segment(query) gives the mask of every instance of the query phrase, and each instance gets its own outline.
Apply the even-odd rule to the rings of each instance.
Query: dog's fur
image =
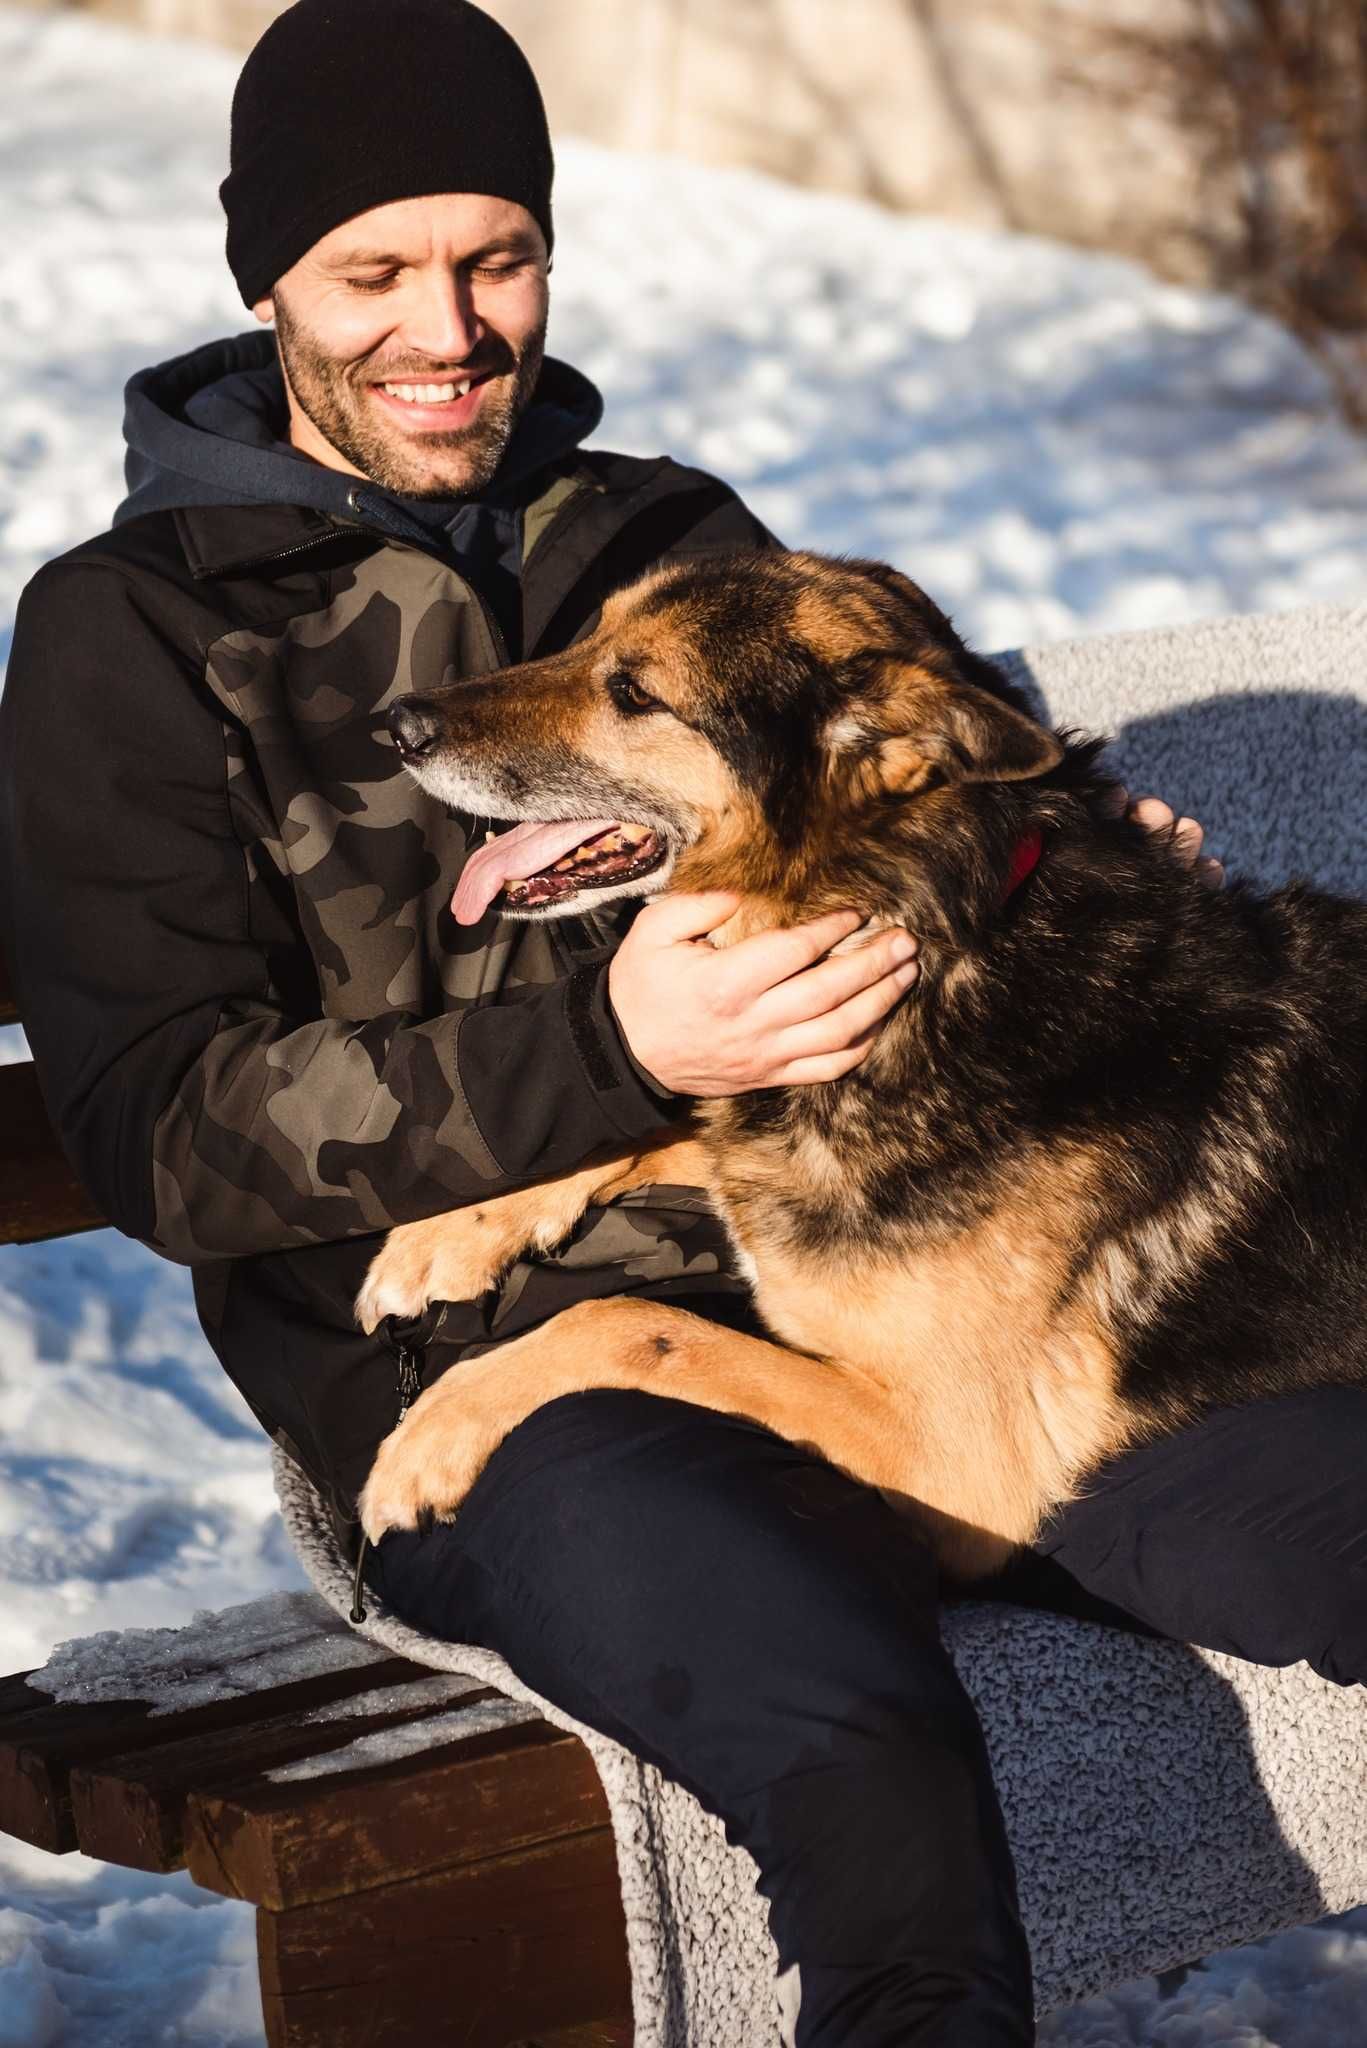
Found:
[[[481,1291],[526,1245],[559,1241],[589,1204],[651,1181],[704,1185],[726,1220],[775,1343],[741,1336],[670,1307],[632,1299],[590,1302],[435,1383],[382,1448],[361,1504],[368,1533],[452,1512],[502,1435],[541,1402],[584,1387],[631,1385],[751,1416],[925,1514],[947,1568],[966,1577],[994,1569],[1108,1453],[1220,1405],[1336,1380],[1367,1379],[1367,908],[1306,888],[1208,890],[1153,833],[1119,814],[1097,741],[1047,733],[992,666],[969,652],[924,592],[882,565],[765,553],[668,568],[610,599],[592,637],[563,654],[407,704],[432,742],[412,767],[425,789],[466,810],[513,818],[617,817],[651,825],[666,853],[654,872],[527,912],[552,916],[624,893],[726,887],[743,895],[721,943],[848,905],[919,935],[920,978],[845,1079],[699,1103],[690,1130],[651,1150],[392,1233],[359,1302],[363,1320]],[[1038,828],[1044,852],[1035,873],[1003,901],[1015,849]]]

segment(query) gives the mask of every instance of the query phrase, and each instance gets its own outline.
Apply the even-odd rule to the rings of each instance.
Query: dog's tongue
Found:
[[[510,881],[522,879],[545,868],[585,840],[612,829],[617,820],[603,819],[522,824],[482,845],[467,859],[452,899],[452,911],[457,921],[468,926],[480,921],[496,894]]]

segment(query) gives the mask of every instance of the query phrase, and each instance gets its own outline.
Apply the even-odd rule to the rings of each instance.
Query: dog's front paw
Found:
[[[473,1301],[495,1284],[508,1259],[504,1247],[484,1225],[483,1211],[458,1210],[392,1229],[371,1264],[355,1304],[356,1319],[370,1333],[390,1314],[404,1319],[420,1315],[431,1300]]]
[[[472,1409],[439,1381],[423,1394],[410,1412],[382,1443],[358,1503],[361,1524],[369,1540],[375,1544],[387,1529],[415,1529],[430,1519],[451,1521],[496,1445]]]

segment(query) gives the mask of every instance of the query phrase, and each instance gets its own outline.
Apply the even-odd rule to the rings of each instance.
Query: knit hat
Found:
[[[227,261],[246,305],[253,306],[325,233],[358,214],[394,200],[450,192],[486,194],[520,203],[535,217],[551,247],[552,150],[542,98],[527,59],[505,29],[468,0],[298,0],[269,26],[248,56],[233,95],[229,174],[219,190],[227,217]]]

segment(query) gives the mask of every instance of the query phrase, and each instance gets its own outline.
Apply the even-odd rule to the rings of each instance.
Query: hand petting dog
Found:
[[[899,927],[885,930],[854,950],[833,954],[862,924],[860,913],[849,909],[789,929],[763,932],[720,950],[707,940],[734,915],[742,899],[733,891],[671,895],[645,905],[610,965],[609,990],[615,1016],[633,1057],[663,1088],[700,1098],[722,1097],[760,1088],[834,1080],[866,1059],[879,1026],[917,977],[916,938]],[[1151,794],[1134,798],[1121,786],[1114,808],[1155,833],[1169,833],[1173,856],[1213,889],[1224,885],[1223,863],[1203,853],[1204,827]]]
[[[917,977],[916,940],[902,928],[888,928],[848,952],[832,953],[865,922],[857,910],[839,911],[797,926],[760,932],[721,950],[707,942],[739,909],[742,897],[733,891],[664,896],[642,909],[610,965],[609,994],[618,1023],[635,1060],[666,1089],[700,1098],[723,1097],[755,1089],[832,1080],[848,1072],[865,1058],[879,1024]]]

